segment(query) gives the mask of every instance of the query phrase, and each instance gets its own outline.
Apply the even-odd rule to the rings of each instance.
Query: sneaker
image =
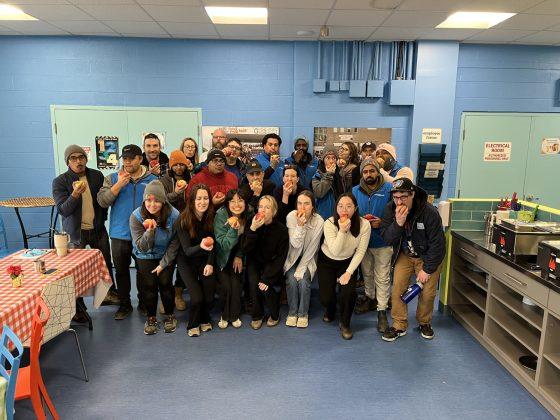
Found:
[[[386,310],[381,310],[377,312],[377,316],[378,320],[377,327],[378,332],[383,333],[387,330],[388,326],[388,322],[387,317]]]
[[[334,319],[329,316],[327,312],[325,312],[322,319],[324,321],[322,322],[330,323],[334,321]]]
[[[133,310],[132,306],[130,304],[128,305],[121,305],[115,314],[114,317],[115,320],[123,320],[128,317]]]
[[[179,287],[175,287],[175,306],[177,310],[182,311],[186,310],[186,303],[183,297],[183,288]]]
[[[362,314],[371,311],[375,311],[377,308],[377,303],[376,299],[371,299],[364,295],[359,298],[358,297],[354,311],[354,313],[358,314]]]
[[[158,310],[160,314],[165,315],[165,310],[163,305],[164,304],[160,302],[159,307],[158,305]]]
[[[213,328],[212,324],[210,323],[204,323],[200,325],[200,328],[202,332],[207,332],[212,330]]]
[[[148,317],[147,321],[145,322],[144,329],[144,334],[148,335],[152,335],[156,334],[158,330],[158,326],[156,317],[152,317]]]
[[[220,318],[220,321],[218,323],[218,327],[221,329],[226,329],[228,326],[228,321],[227,321],[222,318]]]
[[[269,317],[267,321],[267,326],[270,327],[274,327],[278,325],[280,319],[275,320],[270,317]]]
[[[385,341],[391,342],[396,340],[398,338],[406,335],[406,330],[397,330],[393,327],[390,327],[383,333],[382,338]]]
[[[116,305],[120,305],[120,300],[116,291],[117,290],[112,290],[110,289],[101,304],[101,306]]]
[[[288,316],[286,320],[285,325],[289,327],[296,327],[298,321],[298,317],[296,316]]]
[[[353,338],[353,334],[352,330],[348,327],[346,327],[341,324],[339,326],[342,338],[346,340],[350,340]]]
[[[419,329],[421,336],[425,339],[430,340],[434,338],[434,332],[430,324],[422,324],[424,325],[419,325],[418,329]]]
[[[257,320],[255,320],[251,321],[251,327],[253,330],[257,330],[261,328],[262,326],[263,320],[261,319]]]
[[[238,327],[239,329],[242,325],[242,321],[238,318],[238,319],[232,322],[232,326],[237,329]]]
[[[72,318],[71,320],[72,322],[81,323],[87,323],[89,322],[89,318],[87,313],[79,310],[75,314]]]
[[[197,327],[186,330],[189,337],[199,337],[201,334],[200,327]]]
[[[307,328],[308,326],[308,317],[307,315],[305,316],[298,317],[296,326],[298,327],[296,328]]]
[[[147,316],[147,310],[144,304],[143,303],[139,303],[137,306],[137,308],[138,312],[144,316]]]
[[[164,321],[164,332],[167,333],[172,333],[176,330],[177,326],[177,320],[174,315],[167,315]]]

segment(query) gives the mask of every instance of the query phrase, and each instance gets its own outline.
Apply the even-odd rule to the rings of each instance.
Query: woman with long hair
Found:
[[[181,141],[181,145],[179,149],[183,152],[187,159],[187,169],[189,172],[190,176],[189,178],[193,176],[195,171],[196,166],[199,164],[199,157],[198,146],[195,140],[191,137],[187,137]]]
[[[325,313],[322,321],[329,322],[334,321],[337,304],[337,283],[339,287],[338,299],[340,315],[340,321],[339,325],[342,337],[347,340],[351,339],[353,334],[350,328],[351,318],[357,296],[356,291],[356,284],[357,270],[363,258],[368,246],[371,229],[370,223],[359,216],[357,200],[352,193],[343,193],[337,200],[334,215],[324,222],[324,241],[319,252],[317,273],[318,277],[321,303],[325,308]]]
[[[209,187],[203,184],[196,184],[190,191],[187,201],[187,206],[181,214],[174,227],[175,236],[165,256],[168,263],[176,259],[181,278],[185,281],[190,296],[189,317],[187,328],[188,335],[192,337],[198,336],[203,332],[212,330],[212,323],[210,317],[210,311],[212,307],[216,285],[214,273],[214,236],[213,232],[214,214]]]
[[[359,183],[360,177],[360,172],[359,168],[360,164],[358,150],[356,146],[353,142],[348,141],[343,143],[338,150],[338,156],[337,165],[339,169],[339,176],[337,181],[339,185],[338,187],[341,192],[350,192],[353,187]]]
[[[241,305],[241,296],[243,280],[243,254],[240,244],[248,223],[253,218],[244,196],[235,188],[226,194],[224,205],[217,211],[214,223],[214,230],[216,242],[215,249],[215,264],[219,285],[219,293],[222,312],[218,327],[224,329],[231,323],[234,328],[239,328],[243,325],[240,319]]]
[[[316,200],[317,211],[324,220],[325,220],[333,215],[336,200],[341,193],[339,189],[340,186],[338,180],[340,170],[337,165],[337,151],[335,148],[326,146],[322,153],[322,157],[319,161],[318,167],[311,183],[313,192],[315,196]]]
[[[158,289],[163,304],[165,316],[164,329],[166,333],[174,332],[178,323],[173,314],[174,308],[174,293],[172,281],[174,266],[169,264],[164,268],[160,266],[160,260],[166,252],[171,241],[173,226],[179,216],[179,212],[168,202],[163,185],[159,180],[154,180],[145,187],[144,200],[139,208],[133,211],[129,220],[132,239],[133,250],[138,266],[138,270],[142,276],[142,289],[147,312],[147,320],[144,326],[144,334],[149,335],[157,334],[158,328],[156,315],[158,296]]]
[[[316,259],[320,241],[323,233],[323,219],[317,212],[313,193],[307,189],[297,195],[296,209],[288,214],[286,220],[289,236],[289,250],[284,266],[286,278],[286,286],[289,310],[286,325],[292,327],[306,328],[308,324],[308,316],[311,288],[311,283],[317,268]]]

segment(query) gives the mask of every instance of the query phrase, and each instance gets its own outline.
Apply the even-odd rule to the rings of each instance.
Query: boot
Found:
[[[183,292],[183,288],[179,287],[175,287],[175,306],[177,310],[182,311],[186,310],[186,303],[182,296]]]
[[[377,307],[377,303],[376,299],[371,299],[368,297],[364,295],[364,296],[360,298],[356,304],[354,311],[357,314],[362,314],[371,311],[375,311]]]
[[[383,333],[388,329],[388,322],[387,317],[386,310],[379,310],[377,313],[378,317],[378,321],[377,328],[378,332]]]

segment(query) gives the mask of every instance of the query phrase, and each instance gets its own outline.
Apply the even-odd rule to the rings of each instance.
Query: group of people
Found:
[[[306,138],[295,139],[293,154],[285,160],[280,158],[279,151],[282,141],[278,134],[266,134],[262,140],[263,152],[248,162],[241,161],[242,142],[219,129],[213,133],[211,150],[199,156],[198,143],[192,138],[185,138],[178,149],[165,156],[157,136],[149,134],[144,139],[144,150],[135,145],[123,146],[121,155],[122,168],[105,177],[97,170],[88,167],[86,151],[75,144],[64,150],[68,170],[53,180],[53,196],[73,246],[97,248],[102,252],[114,282],[103,304],[118,305],[115,320],[124,320],[132,312],[130,262],[135,260],[139,310],[146,315],[144,334],[153,335],[161,329],[156,312],[163,314],[163,330],[169,334],[177,329],[175,310],[185,310],[184,289],[189,293],[187,332],[192,338],[214,329],[211,314],[217,292],[220,315],[218,328],[240,328],[243,300],[251,317],[250,328],[273,327],[279,324],[281,295],[285,293],[288,305],[287,327],[307,328],[312,282],[317,279],[321,304],[324,308],[323,322],[331,323],[338,317],[340,333],[344,339],[352,339],[351,318],[353,313],[377,310],[377,328],[385,341],[393,341],[407,332],[407,307],[399,298],[408,288],[413,274],[422,286],[416,315],[422,337],[430,340],[434,335],[431,322],[437,284],[445,252],[445,241],[439,213],[427,200],[427,194],[413,183],[411,170],[398,162],[395,148],[390,144],[364,143],[360,153],[353,142],[342,143],[338,149],[325,147],[319,159],[309,153]],[[357,303],[357,282],[362,279],[365,292]],[[387,315],[390,299],[393,325],[389,326]],[[109,233],[104,227],[109,208]]]

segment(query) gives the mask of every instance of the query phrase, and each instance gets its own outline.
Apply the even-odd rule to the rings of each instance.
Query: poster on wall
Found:
[[[239,138],[242,143],[242,147],[241,160],[246,163],[258,154],[263,151],[261,142],[264,135],[270,133],[280,135],[279,127],[253,127],[243,126],[239,127],[217,126],[202,126],[202,135],[203,151],[207,151],[211,149],[212,145],[212,134],[215,130],[220,128],[224,129],[229,137],[234,137]]]
[[[84,151],[89,162],[91,159],[91,147],[89,146],[80,146]]]
[[[359,152],[363,143],[372,142],[378,145],[381,143],[391,143],[392,132],[392,128],[386,128],[334,127],[314,127],[314,155],[320,157],[325,146],[338,147],[343,143],[347,141],[355,143]]]
[[[141,144],[143,144],[144,138],[149,134],[153,134],[157,136],[160,142],[161,146],[161,150],[164,151],[165,149],[166,144],[165,140],[166,138],[166,134],[165,132],[147,131],[143,131],[141,135]]]
[[[512,142],[485,142],[484,145],[483,161],[488,162],[506,162],[510,161],[511,156],[511,152]]]
[[[119,148],[118,143],[119,141],[117,136],[96,136],[95,139],[96,148],[97,168],[100,169],[116,169],[118,166],[118,152]]]
[[[422,143],[427,144],[437,144],[441,143],[442,133],[442,129],[440,128],[423,128],[422,131]]]
[[[556,155],[560,154],[560,138],[543,138],[541,145],[541,152],[540,150],[541,155]]]

